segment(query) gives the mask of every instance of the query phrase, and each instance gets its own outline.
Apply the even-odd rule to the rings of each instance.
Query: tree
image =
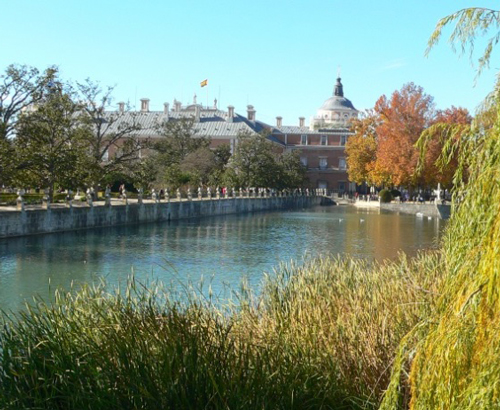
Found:
[[[352,121],[352,128],[355,134],[348,139],[345,150],[347,157],[347,169],[350,180],[360,184],[364,183],[382,185],[390,180],[388,175],[381,177],[375,174],[375,167],[377,156],[377,136],[376,129],[379,123],[379,116],[372,110],[366,114],[363,118]]]
[[[212,166],[215,166],[216,159],[212,157],[208,152],[211,140],[208,138],[195,136],[194,121],[191,119],[183,118],[178,120],[174,119],[158,126],[158,132],[162,136],[151,144],[151,154],[148,160],[154,162],[156,171],[155,185],[169,185],[173,188],[189,183],[199,184],[201,180],[205,181],[205,176],[201,176],[202,168],[206,171]],[[204,158],[203,164],[200,163],[200,169],[196,167],[196,157]],[[207,167],[207,160],[211,165]]]
[[[113,100],[112,95],[113,87],[108,87],[104,89],[97,83],[88,79],[83,83],[76,83],[76,91],[81,102],[81,109],[79,113],[79,121],[89,130],[85,135],[85,140],[88,148],[85,182],[96,187],[108,179],[110,175],[120,173],[130,174],[133,169],[138,169],[135,165],[142,149],[148,146],[148,141],[139,139],[137,132],[141,129],[135,114],[110,110]]]
[[[380,123],[376,129],[378,139],[377,156],[375,169],[378,174],[387,174],[391,176],[391,183],[397,185],[416,186],[422,182],[416,171],[419,157],[419,152],[415,145],[421,134],[431,122],[433,117],[433,98],[425,93],[423,88],[412,83],[408,83],[399,91],[395,91],[389,100],[384,94],[376,103],[374,110],[380,117]]]
[[[44,93],[47,89],[47,85],[53,81],[57,72],[57,68],[51,67],[41,73],[35,68],[23,65],[11,65],[6,68],[5,73],[0,76],[0,185],[11,183],[16,171],[12,139],[16,132],[17,122],[20,113],[30,108],[44,97]]]
[[[488,67],[493,49],[498,43],[500,39],[500,11],[486,8],[465,8],[443,18],[439,20],[428,42],[428,47],[425,54],[428,55],[430,51],[438,42],[445,27],[455,21],[456,25],[449,38],[451,45],[455,50],[455,44],[459,43],[462,53],[469,49],[471,60],[473,55],[474,43],[477,34],[485,34],[491,29],[496,30],[495,34],[487,40],[487,44],[481,56],[478,61],[478,76],[486,66]]]
[[[51,201],[56,187],[73,188],[78,186],[82,171],[82,165],[81,160],[86,156],[85,136],[86,130],[80,126],[78,119],[79,105],[73,101],[70,95],[60,88],[53,89],[44,101],[39,101],[35,109],[20,115],[17,126],[17,133],[14,142],[19,172],[16,179],[22,185],[34,186],[48,189]]]
[[[57,71],[56,67],[51,67],[40,73],[38,69],[24,65],[9,65],[2,76],[0,76],[0,140],[6,140],[14,134],[19,114],[44,98],[44,93],[49,89],[48,85],[54,81]]]
[[[214,152],[207,147],[202,147],[186,155],[186,157],[180,162],[180,170],[184,173],[190,174],[190,181],[195,185],[207,185],[210,179],[210,176],[216,167],[216,157]]]
[[[451,188],[453,184],[455,174],[458,167],[458,160],[459,152],[462,140],[469,132],[472,119],[467,109],[452,107],[442,111],[438,111],[432,125],[423,132],[421,137],[418,142],[417,147],[420,151],[420,158],[419,171],[427,185],[435,186],[439,183],[446,188]]]
[[[273,143],[268,140],[265,135],[259,135],[239,134],[235,151],[229,162],[227,173],[232,184],[237,186],[264,187],[275,187],[278,177],[278,168]]]
[[[202,147],[208,148],[212,139],[204,137],[196,137],[195,132],[193,119],[182,118],[178,120],[173,119],[159,126],[158,131],[161,136],[159,140],[154,143],[153,149],[160,153],[167,162],[176,163],[180,163],[188,154],[193,152]]]
[[[279,189],[302,187],[306,183],[307,177],[306,178],[307,171],[306,167],[302,163],[300,159],[300,151],[296,151],[286,152],[278,157],[278,166],[280,173],[280,179],[273,185]]]

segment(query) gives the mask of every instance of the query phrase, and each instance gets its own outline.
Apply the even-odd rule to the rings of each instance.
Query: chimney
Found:
[[[198,123],[199,121],[200,123],[200,107],[199,105],[195,105],[195,112],[194,121]]]
[[[147,98],[143,98],[142,100],[141,98],[141,112],[149,112],[149,101],[151,101]]]
[[[119,112],[122,113],[124,113],[125,105],[125,103],[123,102],[119,102],[118,104],[119,108]]]
[[[301,128],[305,127],[305,118],[303,117],[299,117],[299,127]]]
[[[252,105],[248,105],[247,108],[247,117],[249,121],[255,121],[255,115],[256,111]]]
[[[181,108],[181,102],[176,100],[175,98],[174,100],[174,111],[176,112],[180,112]]]
[[[164,114],[165,118],[164,116],[165,121],[168,121],[169,119],[169,103],[164,103]]]
[[[228,115],[227,122],[233,122],[234,114],[234,106],[231,106],[231,105],[227,107],[228,109]]]
[[[282,118],[281,116],[277,116],[276,119],[276,124],[277,128],[281,128],[282,126]]]

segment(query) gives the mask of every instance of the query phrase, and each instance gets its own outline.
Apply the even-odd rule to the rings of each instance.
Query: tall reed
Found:
[[[4,316],[0,337],[0,408],[5,409],[298,409],[371,409],[376,407],[387,382],[394,351],[400,340],[431,309],[434,292],[439,282],[439,259],[437,255],[426,255],[411,261],[402,255],[397,262],[370,265],[365,262],[336,259],[318,259],[304,264],[283,266],[275,276],[268,278],[262,297],[256,300],[242,292],[239,305],[222,307],[193,297],[182,303],[157,286],[143,287],[132,281],[124,292],[107,293],[104,286],[84,286],[79,292],[57,293],[53,305],[41,302],[14,316]]]

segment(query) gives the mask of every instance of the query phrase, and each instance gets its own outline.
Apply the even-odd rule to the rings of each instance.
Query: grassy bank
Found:
[[[0,335],[0,408],[11,409],[259,409],[376,408],[387,385],[394,353],[400,340],[432,307],[432,296],[439,281],[439,257],[435,254],[409,260],[403,256],[395,263],[368,265],[364,262],[330,259],[311,261],[302,266],[283,266],[277,276],[268,279],[262,297],[255,301],[247,294],[236,307],[217,307],[194,297],[184,303],[173,300],[158,287],[146,288],[131,283],[127,291],[109,294],[104,287],[86,287],[74,294],[58,294],[54,306],[40,303],[15,317],[5,318]],[[422,272],[434,272],[435,276],[423,275]]]

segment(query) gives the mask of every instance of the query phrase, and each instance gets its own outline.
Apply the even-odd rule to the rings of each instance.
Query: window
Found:
[[[102,156],[102,161],[108,161],[109,159],[109,151],[110,150],[106,149]]]
[[[308,162],[308,158],[304,156],[302,156],[301,155],[300,160],[303,166],[307,168]]]
[[[322,135],[321,138],[321,145],[327,145],[327,137],[326,135]]]
[[[301,135],[301,145],[307,145],[308,143],[308,139],[307,135]]]
[[[328,166],[327,158],[325,157],[320,157],[319,160],[319,168],[322,170],[326,170]]]
[[[346,144],[346,142],[347,136],[343,135],[342,137],[341,135],[340,144],[341,146],[345,146]]]
[[[346,162],[345,158],[339,158],[339,169],[341,170],[345,170],[346,168]]]

